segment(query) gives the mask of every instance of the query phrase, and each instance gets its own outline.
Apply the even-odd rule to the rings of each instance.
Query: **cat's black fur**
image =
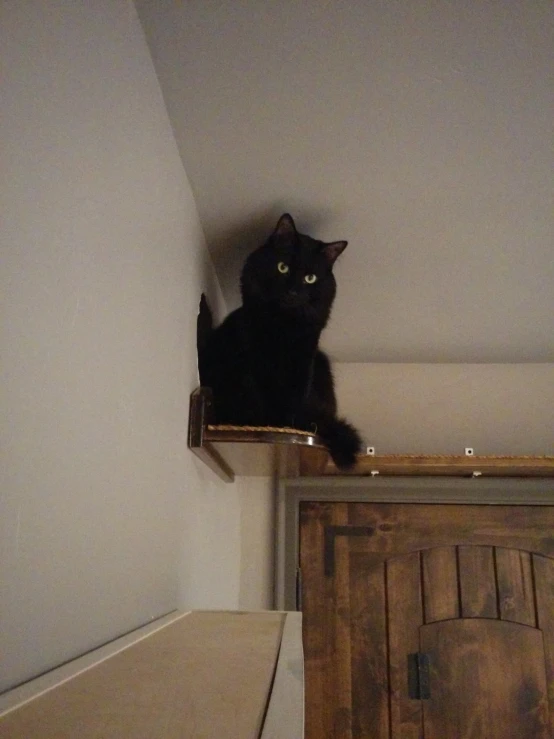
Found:
[[[215,422],[242,425],[290,426],[316,431],[327,446],[336,465],[343,469],[352,467],[362,446],[359,434],[347,421],[336,417],[336,401],[330,364],[327,356],[317,348],[321,332],[327,323],[336,291],[336,283],[332,271],[333,264],[348,244],[345,240],[327,244],[297,232],[292,216],[284,214],[269,239],[247,258],[241,277],[242,307],[232,312],[216,330],[211,333],[200,355],[201,383],[213,390]]]

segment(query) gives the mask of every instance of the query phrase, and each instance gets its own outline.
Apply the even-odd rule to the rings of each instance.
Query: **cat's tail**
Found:
[[[356,463],[357,455],[362,451],[362,440],[360,434],[350,423],[343,419],[337,418],[333,418],[320,425],[318,429],[318,434],[325,443],[334,462],[337,467],[342,470],[347,470],[352,468]]]
[[[205,383],[206,371],[205,367],[206,361],[205,362],[206,349],[208,342],[213,330],[213,316],[205,295],[206,294],[202,293],[199,305],[199,310],[197,318],[197,349],[199,376],[201,385]]]

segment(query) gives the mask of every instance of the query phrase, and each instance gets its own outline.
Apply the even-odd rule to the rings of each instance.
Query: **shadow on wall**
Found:
[[[279,201],[272,205],[254,211],[248,217],[227,226],[222,225],[211,230],[207,229],[208,246],[229,312],[240,305],[240,274],[244,263],[248,255],[265,241],[273,230],[280,216],[286,212],[291,212],[300,232],[313,234],[323,233],[326,224],[332,221],[335,215],[330,209],[320,208],[316,212],[311,208],[307,208],[302,204],[296,204],[291,202]],[[208,294],[208,301],[214,313],[215,322],[218,323],[213,301]]]

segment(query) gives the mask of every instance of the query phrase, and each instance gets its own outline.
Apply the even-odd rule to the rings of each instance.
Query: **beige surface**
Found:
[[[257,739],[261,728],[286,615],[278,613],[236,613],[194,612],[0,719],[0,739],[181,739]]]

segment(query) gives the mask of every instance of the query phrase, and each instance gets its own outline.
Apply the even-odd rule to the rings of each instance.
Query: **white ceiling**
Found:
[[[230,308],[238,305],[238,274],[245,254],[265,236],[283,210],[291,211],[300,229],[326,241],[348,239],[349,246],[337,263],[338,297],[323,343],[335,360],[385,362],[554,362],[554,12],[551,0],[349,0],[267,0],[136,0],[187,174],[191,182],[206,236]]]

